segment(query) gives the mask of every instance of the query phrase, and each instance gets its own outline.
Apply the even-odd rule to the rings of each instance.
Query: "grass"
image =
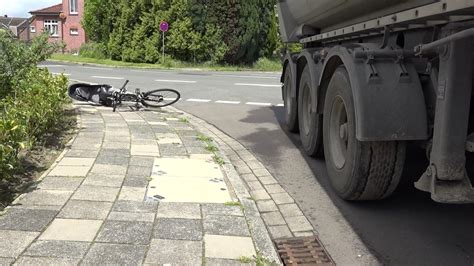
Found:
[[[109,59],[100,59],[84,57],[70,54],[53,54],[50,60],[57,61],[88,64],[97,64],[106,66],[121,67],[127,67],[151,69],[174,69],[187,68],[204,70],[223,71],[254,71],[277,72],[281,72],[281,63],[279,59],[275,59],[261,58],[251,66],[245,65],[231,65],[217,64],[209,62],[199,63],[190,63],[172,59],[164,61],[164,64],[135,63],[129,62],[117,61]]]
[[[276,265],[278,264],[270,262],[267,258],[266,258],[261,255],[260,252],[257,252],[257,255],[252,258],[246,256],[242,256],[238,259],[241,263],[248,264],[255,262],[255,265],[259,266]]]
[[[240,262],[242,263],[249,264],[253,262],[252,258],[244,256],[241,256],[239,259]]]
[[[225,164],[225,162],[223,158],[215,154],[212,158],[213,158],[214,162],[215,162],[220,165],[221,165],[221,166]]]
[[[266,258],[258,251],[257,250],[257,254],[258,255],[254,256],[256,265],[259,266],[273,265],[277,265],[276,263],[272,262],[271,262]]]
[[[181,117],[180,120],[180,122],[187,123],[189,123],[189,120],[185,117]]]
[[[230,202],[225,202],[224,205],[227,206],[240,206],[241,208],[242,204],[240,202],[228,201]]]
[[[209,144],[208,144],[205,149],[210,152],[214,153],[218,151],[219,150],[215,145]]]
[[[204,142],[212,142],[212,139],[211,138],[206,136],[202,134],[198,134],[197,136],[197,140]]]

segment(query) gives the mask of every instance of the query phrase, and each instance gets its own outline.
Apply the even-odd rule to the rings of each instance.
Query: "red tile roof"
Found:
[[[31,11],[28,13],[35,14],[58,14],[62,12],[62,3],[55,5],[41,9],[33,11]]]

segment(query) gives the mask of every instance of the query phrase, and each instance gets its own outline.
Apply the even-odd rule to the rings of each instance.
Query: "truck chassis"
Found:
[[[474,202],[474,190],[466,170],[466,152],[474,152],[474,109],[470,102],[473,98],[474,58],[474,0],[444,0],[438,2],[411,9],[319,34],[303,36],[299,39],[304,48],[300,53],[286,53],[283,58],[282,93],[286,112],[286,125],[291,132],[299,132],[303,148],[309,155],[317,157],[325,156],[329,177],[336,192],[345,200],[375,200],[387,197],[396,189],[402,174],[407,142],[415,142],[425,148],[430,161],[425,172],[415,184],[416,188],[431,193],[432,200],[445,203],[461,203]]]

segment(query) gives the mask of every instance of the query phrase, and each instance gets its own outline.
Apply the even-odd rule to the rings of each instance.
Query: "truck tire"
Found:
[[[287,65],[285,69],[282,91],[285,111],[285,118],[287,130],[291,132],[297,133],[299,128],[298,124],[298,120],[297,99],[292,97],[291,98],[292,84],[293,74],[289,65]]]
[[[355,131],[356,125],[352,91],[347,70],[343,67],[339,67],[333,75],[327,89],[324,107],[324,123],[323,128],[324,150],[328,175],[333,187],[340,197],[346,200],[376,200],[385,198],[392,194],[400,180],[405,158],[405,142],[391,141],[369,142],[361,142],[356,139]]]
[[[300,81],[298,93],[298,120],[300,137],[304,151],[310,156],[315,157],[322,157],[324,152],[323,150],[322,137],[322,126],[323,120],[322,115],[311,111],[313,104],[311,95],[315,93],[315,88],[312,87],[309,67],[305,65]]]

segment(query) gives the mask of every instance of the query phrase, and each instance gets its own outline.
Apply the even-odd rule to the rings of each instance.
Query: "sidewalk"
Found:
[[[46,173],[36,189],[17,198],[0,218],[0,264],[39,265],[62,264],[66,265],[89,264],[192,264],[223,265],[249,263],[255,264],[255,259],[281,264],[272,239],[314,235],[314,230],[299,208],[260,162],[240,144],[204,121],[170,108],[157,111],[134,111],[124,108],[114,114],[111,108],[77,104],[79,126],[77,136]]]

